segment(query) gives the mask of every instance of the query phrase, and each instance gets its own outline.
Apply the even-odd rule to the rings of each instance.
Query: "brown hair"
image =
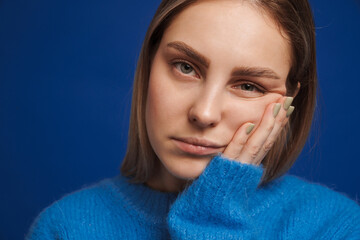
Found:
[[[305,143],[311,126],[316,100],[317,77],[316,68],[315,34],[313,18],[310,6],[307,0],[247,0],[273,18],[290,43],[292,50],[292,64],[286,81],[287,95],[293,95],[297,88],[297,84],[300,83],[300,88],[293,104],[296,109],[277,140],[262,162],[265,170],[261,184],[265,184],[287,172],[293,164]],[[144,183],[152,177],[159,165],[159,161],[149,142],[145,124],[145,110],[151,63],[161,41],[162,35],[175,16],[197,0],[163,0],[157,10],[151,22],[145,37],[138,61],[134,82],[127,151],[120,170],[124,176],[132,177],[132,182]]]

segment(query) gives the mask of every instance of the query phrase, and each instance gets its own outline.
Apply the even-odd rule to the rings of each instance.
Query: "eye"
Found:
[[[193,67],[189,64],[185,62],[178,62],[174,63],[174,65],[178,71],[179,71],[183,74],[192,76],[196,76],[196,73]]]
[[[258,85],[253,83],[245,82],[246,83],[241,83],[237,84],[234,86],[232,87],[236,90],[236,94],[242,97],[251,98],[255,97],[259,97],[263,96],[266,92],[266,90],[262,87]]]
[[[240,86],[241,90],[247,91],[251,91],[258,90],[255,86],[251,84],[245,83],[246,84],[241,84]]]

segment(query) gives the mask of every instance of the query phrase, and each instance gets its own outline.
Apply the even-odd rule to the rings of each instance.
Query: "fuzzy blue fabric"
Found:
[[[110,179],[106,179],[94,185],[70,194],[43,210],[35,220],[26,236],[26,240],[74,239],[78,240],[107,239],[197,239],[318,239],[360,239],[360,208],[358,204],[344,196],[318,184],[312,184],[293,176],[286,175],[261,188],[257,188],[263,173],[263,167],[239,163],[220,156],[216,156],[209,164],[202,174],[188,187],[182,193],[167,193],[156,191],[142,184],[133,184],[128,182],[128,178],[120,175]]]

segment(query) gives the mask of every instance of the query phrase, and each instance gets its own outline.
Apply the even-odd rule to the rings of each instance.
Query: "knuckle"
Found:
[[[273,124],[266,126],[265,131],[269,133],[273,131],[272,130],[274,126]]]
[[[265,143],[263,148],[265,152],[268,152],[272,147],[274,143],[271,141],[266,143]]]
[[[281,127],[285,127],[287,125],[288,121],[286,120],[281,123]]]
[[[282,118],[279,118],[275,119],[276,123],[280,125],[282,125],[284,123],[284,119]]]
[[[256,153],[257,154],[253,153],[251,154],[250,155],[252,160],[255,159],[256,159],[258,154]]]
[[[255,159],[260,151],[261,147],[257,145],[250,145],[252,146],[248,146],[248,151],[252,159]]]
[[[236,140],[236,145],[239,146],[244,146],[246,143],[246,139],[242,138]]]

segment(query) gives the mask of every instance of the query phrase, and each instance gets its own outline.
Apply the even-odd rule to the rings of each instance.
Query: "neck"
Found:
[[[150,180],[145,183],[147,186],[155,190],[163,192],[179,192],[183,191],[185,187],[189,185],[192,181],[193,180],[188,180],[179,178],[173,175],[160,163],[160,167],[159,165],[158,170],[150,179]]]

